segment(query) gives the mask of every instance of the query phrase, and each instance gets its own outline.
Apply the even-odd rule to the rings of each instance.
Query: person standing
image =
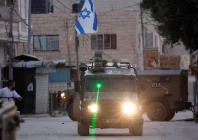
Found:
[[[22,100],[22,98],[15,90],[15,82],[13,80],[9,80],[7,86],[7,87],[0,89],[0,101],[14,101],[12,100],[16,99],[20,101]]]

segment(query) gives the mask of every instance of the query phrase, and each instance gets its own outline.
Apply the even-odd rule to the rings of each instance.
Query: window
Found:
[[[53,0],[32,0],[31,7],[31,13],[34,14],[44,14],[53,13]]]
[[[98,82],[99,83],[102,85],[102,89],[99,90],[102,92],[108,92],[106,91],[113,92],[135,92],[137,90],[136,87],[136,79],[131,78],[133,77],[121,76],[111,76],[106,77],[106,76],[99,75],[92,77],[86,76],[85,81],[85,90],[88,92],[93,92],[97,90],[96,86]]]
[[[5,0],[0,0],[0,4],[1,6],[5,6]]]
[[[92,35],[91,38],[91,46],[92,50],[102,50],[113,49],[117,49],[117,39],[116,34],[106,34],[102,35]]]
[[[45,36],[34,36],[33,39],[33,45],[34,51],[58,51],[59,49],[59,36],[57,35],[47,35]]]
[[[21,17],[25,20],[23,21],[27,22],[27,12],[28,14],[27,7],[27,0],[23,0],[23,2],[22,0],[20,4],[21,6],[20,11]],[[22,32],[26,32],[27,30],[27,25],[23,22],[21,22],[21,30]]]
[[[158,47],[158,39],[156,35],[155,38],[155,47]]]
[[[26,32],[27,31],[27,27],[25,23],[21,22],[21,30],[22,32]]]
[[[3,6],[9,6],[13,5],[13,0],[0,0],[0,5]]]
[[[154,43],[153,40],[153,33],[150,33],[146,32],[145,37],[145,47],[148,48],[153,48],[154,45],[152,44]]]
[[[27,1],[25,0],[24,3],[24,14],[25,18],[29,17],[27,15],[28,12],[27,7]]]

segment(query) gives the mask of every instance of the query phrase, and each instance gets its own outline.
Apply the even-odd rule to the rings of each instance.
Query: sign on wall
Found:
[[[160,68],[163,69],[180,69],[180,60],[181,60],[180,56],[170,55],[160,55]]]
[[[158,69],[160,64],[159,61],[159,55],[158,48],[147,48],[145,51],[145,69],[148,70],[154,69]]]
[[[186,55],[181,55],[181,59],[180,68],[184,70],[188,70],[189,69],[190,61],[190,55],[188,54],[184,54]]]

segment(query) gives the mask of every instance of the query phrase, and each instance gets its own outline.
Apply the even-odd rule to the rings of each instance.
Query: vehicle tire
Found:
[[[79,121],[78,124],[78,134],[81,136],[89,136],[89,125],[82,125]]]
[[[143,134],[143,125],[137,125],[129,129],[130,134],[134,135],[135,136],[142,136]]]
[[[175,115],[175,111],[174,110],[170,110],[168,114],[167,112],[167,115],[165,119],[165,121],[169,121],[173,119]]]
[[[73,110],[73,104],[71,104],[68,109],[68,114],[69,118],[73,121],[77,121],[78,120],[74,117]]]
[[[154,102],[150,104],[147,109],[147,114],[148,118],[152,121],[164,121],[167,115],[167,110],[165,106],[163,106],[165,105],[159,102]]]

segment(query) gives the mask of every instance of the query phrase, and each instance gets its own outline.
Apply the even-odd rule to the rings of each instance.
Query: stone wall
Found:
[[[136,12],[119,10],[116,11],[98,15],[99,25],[99,29],[98,34],[117,34],[117,49],[113,50],[104,50],[104,58],[110,61],[114,59],[121,60],[127,60],[132,63],[135,67],[140,68],[142,64],[141,63],[141,54],[137,39],[137,29]],[[33,45],[31,48],[31,54],[44,59],[52,60],[56,60],[65,59],[68,65],[76,65],[75,38],[75,31],[74,27],[75,23],[75,15],[73,14],[61,15],[57,16],[56,14],[40,14],[38,15],[32,15],[33,35],[59,35],[59,51],[33,51]],[[90,60],[94,55],[95,50],[91,50],[91,44],[90,35],[79,36],[80,42],[79,54],[80,56],[80,62],[86,62]],[[21,45],[17,47],[18,55],[22,53],[26,52],[26,45]]]

